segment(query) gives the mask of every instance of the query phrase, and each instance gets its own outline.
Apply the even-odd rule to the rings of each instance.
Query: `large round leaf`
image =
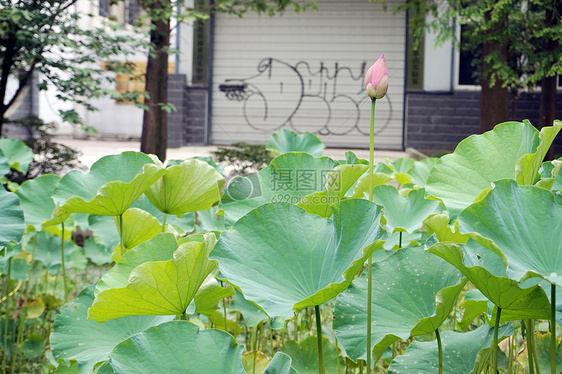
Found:
[[[273,358],[270,363],[265,369],[264,374],[297,374],[296,370],[291,366],[292,361],[291,357],[286,354],[282,352],[277,352]]]
[[[183,244],[175,251],[171,260],[151,262],[146,262],[134,268],[131,272],[126,287],[108,289],[98,293],[88,313],[88,317],[100,322],[128,315],[179,315],[184,313],[205,279],[216,266],[216,262],[208,259],[208,255],[216,240],[214,234],[207,234],[205,242],[188,242]]]
[[[6,191],[4,188],[0,187],[0,248],[7,245],[12,241],[19,242],[23,235],[25,229],[24,214],[20,204],[18,196],[16,194]]]
[[[373,356],[376,360],[383,354],[387,347],[397,340],[433,332],[445,321],[455,304],[456,298],[466,282],[461,280],[461,275],[459,271],[446,262],[420,248],[402,248],[386,259],[373,264],[372,311],[371,341],[373,346]],[[365,330],[367,323],[367,290],[368,286],[367,271],[361,277],[354,281],[350,287],[338,296],[335,313],[334,326],[339,341],[344,347],[349,357],[353,359],[367,359]]]
[[[332,213],[331,206],[343,200],[349,190],[368,169],[368,165],[356,164],[354,165],[346,164],[336,166],[333,170],[326,174],[325,190],[313,193],[304,197],[297,205],[304,208],[309,213],[318,215],[325,218],[329,217]]]
[[[83,173],[75,170],[68,173],[62,178],[55,189],[53,197],[57,203],[62,204],[61,209],[68,212],[78,212],[103,215],[116,216],[123,214],[134,201],[149,187],[163,175],[164,169],[154,164],[152,159],[143,153],[129,151],[118,155],[106,156],[95,162],[88,173]]]
[[[18,171],[23,173],[27,172],[30,164],[33,160],[33,153],[29,147],[22,141],[18,139],[0,139],[0,156],[6,157],[10,168]]]
[[[334,221],[306,213],[302,208],[285,203],[267,204],[255,209],[242,218],[229,230],[222,234],[210,257],[218,260],[221,273],[227,280],[240,288],[246,299],[256,302],[270,317],[292,318],[293,312],[309,306],[321,305],[335,296],[346,288],[375,248],[383,244],[379,241],[385,233],[379,225],[381,213],[380,206],[365,200],[354,199],[344,201],[334,207]]]
[[[169,316],[129,316],[101,323],[87,319],[87,311],[94,299],[94,285],[84,289],[72,303],[66,304],[56,316],[50,340],[51,347],[55,358],[67,360],[74,359],[78,362],[79,373],[91,373],[95,364],[108,359],[109,354],[118,343],[147,328],[170,320],[174,318]]]
[[[463,374],[476,373],[475,364],[478,354],[483,350],[489,350],[493,337],[493,329],[488,325],[484,325],[473,331],[465,333],[459,333],[451,331],[442,332],[441,336],[443,347],[443,374]],[[438,372],[439,368],[439,363],[437,341],[427,342],[420,342],[414,341],[407,349],[404,355],[396,357],[392,362],[389,368],[389,374],[430,373]],[[511,324],[500,328],[498,334],[498,338],[506,337],[513,334],[513,328]]]
[[[121,288],[127,286],[131,272],[138,266],[146,262],[165,261],[169,260],[173,258],[173,253],[177,250],[178,246],[174,235],[169,233],[162,233],[128,251],[120,258],[118,263],[112,268],[97,282],[95,290],[96,295],[105,290],[113,288]]]
[[[306,153],[286,153],[275,158],[270,165],[262,169],[259,173],[236,179],[228,186],[220,203],[220,207],[224,212],[226,226],[230,227],[234,222],[254,208],[269,202],[286,202],[296,204],[305,196],[325,189],[325,177],[338,163],[327,157],[316,158]]]
[[[460,229],[465,232],[474,232],[494,242],[486,242],[492,251],[497,247],[501,251],[500,255],[506,258],[508,265],[508,277],[520,281],[533,276],[539,276],[562,287],[562,240],[560,240],[562,231],[562,206],[557,203],[553,193],[543,188],[532,186],[520,186],[512,180],[497,181],[493,190],[482,200],[472,205],[463,211],[459,217]]]
[[[299,374],[315,374],[319,372],[318,347],[317,336],[310,336],[298,343],[294,341],[287,341],[281,349],[282,352],[290,356],[292,360],[291,365]],[[335,345],[327,338],[325,336],[322,341],[325,368],[327,373],[338,373],[338,357]],[[340,365],[344,366],[341,362],[343,361],[340,357]]]
[[[165,213],[180,216],[188,212],[210,209],[212,205],[220,200],[221,188],[224,182],[223,177],[211,166],[205,162],[195,159],[191,159],[183,162],[179,165],[166,168],[163,177],[146,190],[145,194],[152,203],[161,211]]]
[[[438,212],[439,208],[439,202],[434,200],[428,200],[424,199],[425,189],[417,189],[409,190],[408,194],[404,196],[393,186],[387,185],[381,185],[373,188],[373,201],[384,207],[384,215],[387,220],[388,227],[390,232],[403,231],[410,233],[421,228],[425,219],[430,215]]]
[[[100,373],[107,373],[112,372],[117,374],[158,373],[213,374],[223,373],[236,374],[245,374],[241,358],[243,347],[237,344],[232,336],[219,330],[207,330],[199,331],[198,327],[187,321],[171,321],[150,328],[130,338],[116,346]]]
[[[14,192],[19,196],[21,206],[24,211],[26,224],[34,226],[36,229],[40,229],[42,224],[46,221],[51,219],[51,216],[55,208],[55,204],[52,198],[53,191],[60,178],[59,176],[50,174],[43,175],[31,180],[26,181]]]
[[[452,217],[456,217],[460,211],[472,203],[483,190],[491,187],[494,181],[507,178],[515,178],[516,163],[523,155],[536,152],[540,142],[539,133],[530,123],[507,122],[498,125],[492,130],[480,135],[473,135],[460,142],[453,153],[442,157],[430,171],[426,184],[426,192],[428,196],[433,196],[442,200]]]
[[[131,208],[124,212],[121,218],[115,217],[116,224],[122,240],[117,249],[114,257],[118,259],[122,253],[124,253],[131,248],[133,248],[146,241],[162,231],[162,228],[159,221],[149,213],[141,209],[135,208]],[[120,227],[119,219],[122,219],[122,231]]]
[[[304,132],[300,134],[290,130],[284,129],[280,129],[271,136],[270,141],[265,148],[279,155],[288,152],[305,152],[310,154],[315,157],[321,156],[325,147],[321,140],[315,135],[309,132]]]
[[[437,243],[427,250],[444,259],[457,268],[496,306],[502,309],[501,320],[508,321],[518,319],[543,318],[548,319],[550,315],[550,308],[548,299],[540,286],[523,287],[516,281],[507,277],[506,268],[500,257],[473,240],[469,240],[466,244],[459,245],[454,243]]]

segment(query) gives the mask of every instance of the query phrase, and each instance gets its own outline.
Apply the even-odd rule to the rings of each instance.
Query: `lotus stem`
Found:
[[[401,230],[399,233],[399,249],[402,248],[402,239],[403,233]]]
[[[319,370],[319,374],[325,374],[324,357],[323,351],[322,328],[320,310],[320,306],[316,304],[315,308],[316,322],[317,334],[318,350]]]
[[[123,239],[123,214],[119,215],[119,231],[121,250],[121,258],[125,253],[125,249]]]
[[[531,319],[526,320],[527,340],[527,345],[528,365],[530,374],[534,374],[535,370],[534,371],[535,366],[534,361],[535,354],[534,341],[534,321]]]
[[[553,282],[551,285],[551,319],[550,323],[551,343],[551,374],[556,374],[557,353],[556,330],[556,286]]]
[[[438,348],[439,368],[438,372],[440,373],[438,374],[443,374],[443,350],[442,343],[439,331],[439,329],[436,329],[435,331]]]
[[[335,340],[336,358],[336,362],[338,370],[338,374],[341,374],[340,364],[339,357],[340,352],[339,349],[337,336],[335,336]]]
[[[497,306],[497,310],[494,328],[494,335],[492,345],[492,373],[497,373],[498,355],[498,335],[501,313],[501,308]]]
[[[64,293],[64,297],[65,305],[68,301],[68,297],[67,292],[68,289],[67,286],[67,282],[65,264],[65,256],[64,249],[65,238],[64,240],[65,230],[64,223],[61,224],[62,229],[61,240],[61,251],[62,271],[63,275]]]
[[[367,301],[367,361],[367,374],[369,374],[372,366],[371,359],[371,332],[372,310],[371,304],[372,298],[372,255],[370,255],[368,259],[368,278]],[[374,120],[376,99],[372,98],[371,103],[370,132],[370,148],[369,171],[369,201],[373,202],[373,185],[374,183],[373,178],[374,156]]]
[[[11,256],[8,260],[8,270],[6,278],[5,289],[4,293],[6,296],[6,305],[4,319],[4,336],[3,347],[4,349],[2,361],[2,368],[4,374],[6,371],[7,356],[8,348],[7,342],[9,321],[8,316],[10,315],[9,306],[9,295],[8,297],[11,272],[12,259]]]

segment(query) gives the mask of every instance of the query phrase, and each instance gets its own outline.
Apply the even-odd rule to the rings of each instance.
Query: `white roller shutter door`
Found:
[[[403,126],[405,46],[405,12],[393,13],[398,1],[388,1],[388,9],[384,11],[381,4],[371,3],[367,0],[317,0],[319,11],[310,10],[298,14],[289,9],[283,14],[272,17],[248,13],[242,18],[221,13],[216,16],[214,27],[213,74],[211,144],[229,144],[240,141],[266,144],[273,132],[280,128],[292,129],[298,132],[309,131],[317,134],[329,147],[368,147],[370,103],[364,91],[364,74],[383,52],[389,68],[390,84],[387,96],[377,102],[375,126],[377,148],[401,149]]]

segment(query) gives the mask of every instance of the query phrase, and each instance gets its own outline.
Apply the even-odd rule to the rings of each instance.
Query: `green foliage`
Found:
[[[212,152],[214,161],[219,162],[226,162],[234,168],[234,175],[239,175],[244,176],[258,171],[268,165],[274,157],[270,153],[263,145],[254,145],[243,142],[233,143],[230,147],[218,147],[217,151]]]

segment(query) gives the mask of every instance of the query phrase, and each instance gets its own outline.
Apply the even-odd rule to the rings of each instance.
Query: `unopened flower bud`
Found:
[[[369,97],[373,99],[379,99],[383,98],[386,94],[388,89],[388,81],[389,79],[387,66],[385,60],[384,55],[381,56],[368,70],[365,77],[365,88]]]

